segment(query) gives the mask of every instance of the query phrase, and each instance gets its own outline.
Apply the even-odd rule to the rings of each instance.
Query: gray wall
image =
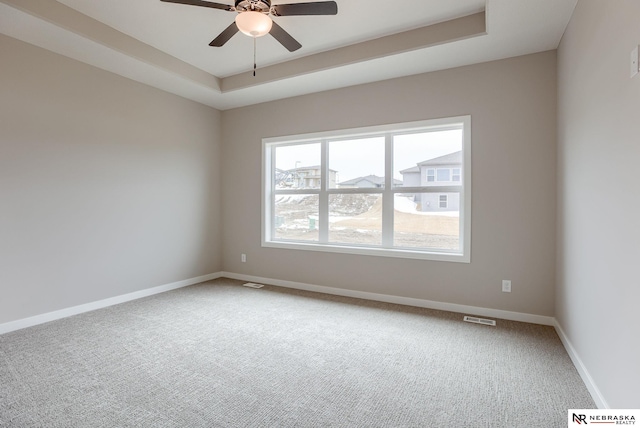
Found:
[[[0,36],[0,323],[6,322],[215,272],[221,269],[219,190],[220,115],[218,111],[111,74],[4,36]]]
[[[640,43],[640,3],[636,0],[618,0],[611,2],[592,0],[580,0],[558,50],[559,121],[558,265],[556,317],[609,406],[613,408],[640,408],[640,343],[639,303],[640,299],[640,277],[637,272],[640,255],[640,201],[638,197],[640,149],[640,76],[629,78],[629,56],[632,49]]]
[[[326,286],[551,316],[554,309],[556,186],[556,51],[543,53],[331,91],[232,110],[223,112],[223,207],[224,271]],[[462,115],[472,115],[472,263],[466,264],[277,249],[261,247],[261,138],[294,134]],[[501,279],[512,279],[513,293],[501,293]],[[240,253],[247,253],[247,263],[240,263]]]

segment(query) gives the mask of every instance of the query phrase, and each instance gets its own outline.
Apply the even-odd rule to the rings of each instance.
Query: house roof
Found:
[[[339,183],[339,185],[354,185],[362,181],[368,181],[374,184],[379,185],[383,185],[385,180],[384,177],[380,177],[375,175],[370,175],[359,177]],[[394,184],[402,184],[402,181],[394,179]]]
[[[412,173],[418,173],[420,172],[420,168],[417,166],[416,166],[403,170],[400,171],[401,174]]]
[[[458,151],[453,153],[431,159],[426,160],[417,164],[419,166],[443,165],[456,164],[462,164],[462,151]]]

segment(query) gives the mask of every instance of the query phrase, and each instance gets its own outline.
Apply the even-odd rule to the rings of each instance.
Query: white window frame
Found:
[[[436,172],[435,168],[428,168],[426,171],[426,181],[427,183],[431,183],[436,182]]]
[[[471,115],[414,122],[278,137],[262,138],[262,247],[352,254],[469,263],[471,262]],[[325,172],[319,189],[274,189],[272,159],[276,146],[321,142],[321,171],[327,171],[329,142],[349,138],[385,135],[385,186],[381,188],[329,188],[328,183],[329,178]],[[449,130],[462,129],[462,181],[453,185],[433,185],[414,187],[393,186],[393,136],[409,133]],[[393,235],[394,213],[393,202],[395,193],[460,193],[459,237],[460,251],[430,249],[393,247]],[[345,194],[347,193],[370,193],[383,195],[382,246],[362,246],[354,244],[342,244],[328,243],[328,194]],[[275,230],[275,208],[273,201],[275,194],[318,194],[320,198],[319,205],[319,242],[276,240],[272,236]]]
[[[448,206],[448,195],[444,194],[440,194],[439,197],[438,204],[439,202],[439,208],[447,208]],[[443,198],[444,196],[444,200]]]

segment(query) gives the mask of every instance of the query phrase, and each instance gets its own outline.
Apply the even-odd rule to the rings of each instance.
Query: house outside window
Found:
[[[269,247],[462,262],[470,262],[470,179],[470,116],[303,135],[263,139],[263,246]]]
[[[427,182],[434,182],[435,180],[435,169],[427,169]]]
[[[455,168],[453,169],[452,170],[452,181],[459,182],[461,179],[461,169],[459,168]]]
[[[442,182],[446,182],[451,181],[451,169],[447,168],[438,168],[437,171],[437,181]]]

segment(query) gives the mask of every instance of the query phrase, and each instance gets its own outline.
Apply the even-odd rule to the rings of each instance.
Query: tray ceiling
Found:
[[[558,45],[577,0],[406,0],[402,2],[374,0],[338,0],[338,16],[300,16],[274,17],[275,21],[302,44],[302,48],[291,54],[269,35],[257,39],[257,75],[253,78],[253,39],[238,32],[224,47],[212,48],[207,44],[234,20],[235,12],[148,0],[0,0],[0,32],[7,35],[155,87],[219,109],[226,109],[309,93],[555,49]],[[301,2],[297,0],[273,1],[273,4]],[[231,5],[232,0],[217,0]]]

